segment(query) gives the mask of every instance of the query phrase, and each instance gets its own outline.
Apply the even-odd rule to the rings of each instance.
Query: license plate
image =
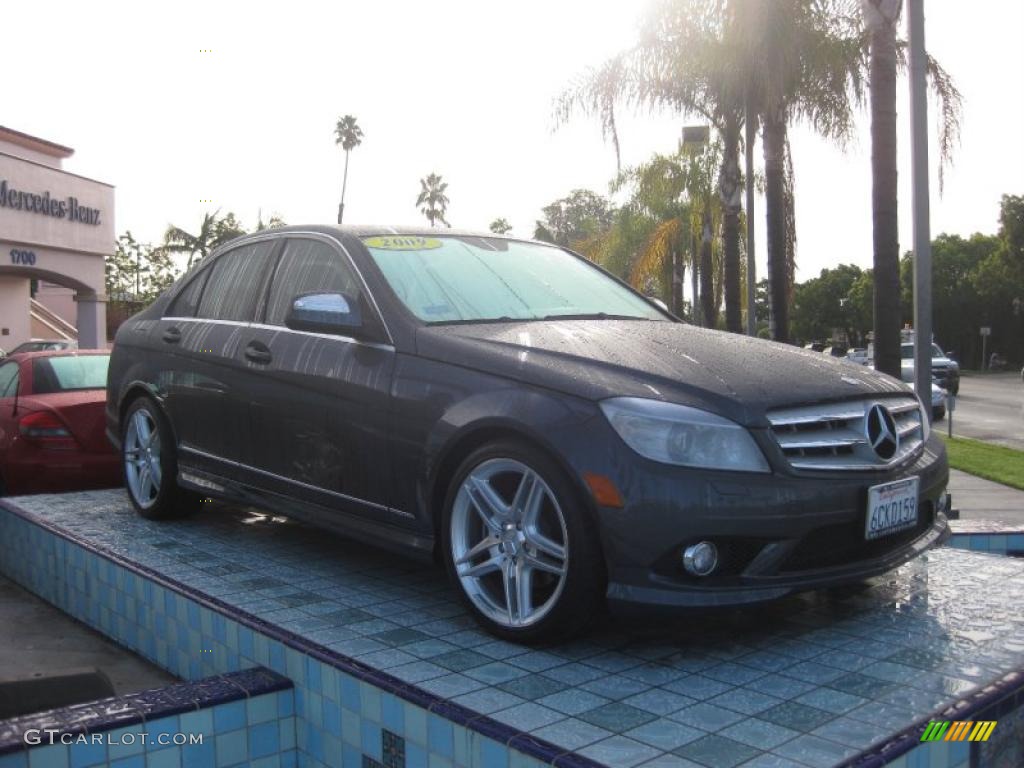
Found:
[[[897,533],[914,527],[918,520],[918,505],[919,477],[913,477],[902,480],[871,487],[868,494],[867,517],[865,527],[865,539],[871,540]]]

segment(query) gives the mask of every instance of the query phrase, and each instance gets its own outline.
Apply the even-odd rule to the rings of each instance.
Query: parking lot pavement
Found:
[[[951,469],[949,488],[953,498],[953,507],[960,510],[961,519],[979,519],[992,520],[1024,527],[1024,492],[1013,488],[953,469]]]
[[[953,415],[953,435],[964,437],[996,443],[1024,451],[1024,385],[1018,372],[979,375],[965,375],[961,381],[960,392]],[[935,425],[944,435],[948,429],[945,421]]]
[[[167,685],[177,679],[93,630],[73,620],[66,614],[8,580],[0,575],[0,681],[39,675],[46,675],[90,667],[98,668],[106,674],[118,694],[129,693]]]

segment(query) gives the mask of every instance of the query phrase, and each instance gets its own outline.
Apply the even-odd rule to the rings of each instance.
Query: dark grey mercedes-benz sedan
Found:
[[[386,228],[288,227],[237,239],[206,259],[118,332],[109,371],[107,417],[109,435],[122,452],[128,496],[141,514],[156,519],[182,511],[203,495],[255,504],[386,547],[442,560],[476,618],[495,635],[522,641],[552,640],[578,631],[603,607],[736,605],[863,579],[899,565],[948,537],[948,470],[943,444],[930,433],[927,411],[905,384],[866,368],[788,346],[688,326],[591,263],[557,246],[490,235]]]

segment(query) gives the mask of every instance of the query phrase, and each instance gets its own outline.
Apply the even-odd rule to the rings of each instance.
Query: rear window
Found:
[[[107,371],[110,359],[109,355],[90,355],[84,356],[50,357],[33,360],[33,394],[40,394],[97,389],[106,389]]]

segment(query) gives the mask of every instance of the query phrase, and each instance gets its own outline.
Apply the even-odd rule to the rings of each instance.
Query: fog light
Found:
[[[683,564],[686,571],[694,576],[705,576],[711,573],[716,567],[718,563],[718,554],[715,545],[710,542],[704,541],[688,546],[683,553]]]

